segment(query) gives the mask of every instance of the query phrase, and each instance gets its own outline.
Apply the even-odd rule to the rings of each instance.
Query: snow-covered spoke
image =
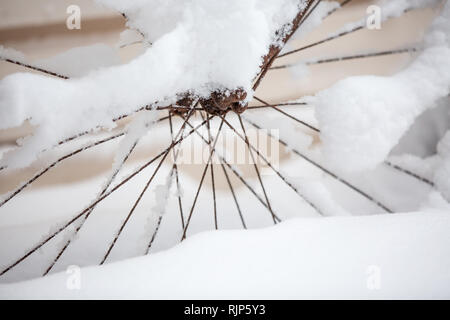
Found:
[[[367,53],[358,54],[345,56],[326,58],[317,59],[310,61],[303,61],[302,63],[309,66],[309,65],[322,64],[327,63],[344,61],[361,59],[368,58],[385,56],[392,55],[407,53],[413,53],[419,50],[416,48],[405,48],[403,49],[399,49]],[[275,70],[288,68],[297,66],[295,64],[287,64],[285,65],[281,65],[275,66],[270,68],[270,70]]]
[[[61,257],[72,242],[72,241],[80,231],[85,224],[91,214],[96,207],[93,207],[85,214],[76,228],[72,236],[67,241],[64,245],[62,249],[58,252],[55,258],[46,270],[43,275],[47,275],[52,269]],[[108,179],[107,182],[100,193],[100,197],[104,194],[112,183],[122,167],[136,146],[137,145],[137,141],[131,145],[126,154],[120,161],[120,163],[113,171],[111,175]]]
[[[434,186],[434,183],[431,181],[415,173],[389,161],[385,161],[384,163],[389,166],[396,170],[413,177],[422,182],[431,186]]]
[[[168,148],[157,155],[140,167],[124,178],[117,184],[112,188],[97,199],[86,208],[76,215],[66,223],[57,228],[36,245],[30,249],[23,255],[12,263],[6,267],[0,272],[0,277],[6,273],[22,262],[45,245],[63,231],[65,230],[76,221],[83,216],[99,203],[110,196],[113,193],[130,181],[133,178],[155,162],[157,160],[165,155],[175,146],[179,144],[193,133],[199,128],[205,125],[207,121],[203,121],[203,122],[191,130],[185,135],[181,137],[169,146]]]
[[[177,161],[181,146],[179,145],[175,152],[175,148],[172,148],[173,161],[174,163],[167,177],[164,185],[157,186],[155,191],[156,195],[156,201],[157,203],[153,210],[156,214],[158,218],[156,226],[149,241],[145,250],[145,254],[148,254],[155,240],[160,228],[164,214],[165,214],[167,205],[169,198],[169,194],[173,179],[173,175],[176,174],[177,193],[178,203],[180,212],[181,222],[181,228],[184,229],[184,219],[181,198],[181,187],[179,183],[179,179]],[[172,116],[169,112],[170,130],[172,143],[174,143],[173,129],[172,122]],[[188,123],[188,119],[181,116],[185,122],[182,123]],[[181,135],[185,130],[185,124],[181,131]]]
[[[184,229],[185,224],[184,220],[184,216],[182,203],[181,198],[181,188],[179,175],[177,162],[176,160],[177,156],[175,150],[176,149],[172,149],[174,163],[173,167],[175,171],[175,175],[177,192],[178,204],[180,215],[180,220],[182,229]],[[172,119],[172,115],[169,111],[169,123],[172,142],[173,144],[174,142],[173,127]]]
[[[236,168],[226,160],[224,156],[220,155],[219,154],[219,159],[221,163],[221,165],[224,165],[228,167],[228,168],[242,183],[256,198],[269,212],[271,215],[271,213],[267,204],[263,199],[255,190],[252,185],[248,182]],[[196,130],[196,133],[199,138],[207,145],[209,145],[208,140],[200,133]],[[279,222],[282,220],[275,214],[275,219]],[[188,125],[192,128],[194,128],[193,125],[188,122]],[[214,147],[213,150],[216,155],[216,151]],[[274,210],[271,211],[274,212]]]
[[[299,5],[299,9],[297,15],[292,21],[277,32],[278,41],[282,43],[283,45],[273,45],[271,46],[268,54],[264,56],[264,61],[260,71],[252,87],[252,91],[256,91],[256,90],[260,85],[266,74],[273,63],[279,55],[283,48],[283,47],[295,33],[299,28],[305,21],[314,10],[321,1],[322,0],[309,0],[311,1],[306,1]]]
[[[164,161],[170,153],[171,150],[175,147],[175,143],[173,141],[165,151],[161,159],[157,165],[155,169],[142,190],[138,196],[132,207],[115,235],[104,256],[100,263],[100,264],[104,264],[110,254],[116,243],[123,231],[125,227],[135,211],[136,208],[160,169]],[[192,115],[195,110],[193,108],[187,116],[186,119],[179,130],[175,137],[176,140],[180,135],[182,136],[187,122]],[[170,176],[171,179],[171,173]]]
[[[304,102],[284,102],[286,103],[270,104],[266,104],[254,106],[249,106],[248,109],[258,109],[275,107],[290,106],[307,106],[308,104]]]
[[[121,132],[110,137],[102,139],[93,143],[88,144],[59,158],[33,176],[32,178],[28,180],[9,194],[5,196],[6,197],[0,201],[0,207],[4,206],[7,203],[38,179],[58,164],[69,158],[70,158],[82,152],[87,150],[118,138],[124,136],[126,132]]]
[[[275,110],[285,116],[295,121],[312,130],[315,132],[319,133],[321,131],[320,130],[313,126],[309,124],[304,121],[299,119],[280,109],[276,106],[275,105],[271,105],[263,100],[255,96],[254,95],[254,99],[258,101]]]
[[[364,26],[357,26],[347,31],[344,31],[338,34],[331,36],[319,41],[310,44],[297,49],[292,50],[285,53],[280,54],[277,58],[280,58],[294,54],[319,45],[339,38],[357,31],[365,29],[364,28]]]
[[[87,144],[59,158],[46,167],[41,170],[37,173],[31,178],[4,197],[0,202],[0,208],[20,193],[26,188],[45,174],[50,170],[55,167],[60,163],[78,154],[88,150],[92,148],[103,144],[121,137],[127,134],[127,129],[123,132],[118,133],[106,138],[104,138],[95,142]],[[60,145],[76,139],[84,135],[79,135],[69,140],[61,141]],[[168,119],[164,117],[155,121],[160,122]],[[2,170],[7,168],[3,167]]]
[[[279,170],[275,169],[272,163],[265,158],[259,151],[259,150],[250,143],[247,137],[241,135],[228,121],[224,122],[229,126],[238,137],[245,142],[250,152],[256,152],[257,155],[279,176],[281,180],[297,194],[307,203],[315,210],[321,215],[323,214],[317,206],[312,202],[292,183],[282,174],[281,174]],[[244,120],[248,121],[244,117]],[[276,219],[276,216],[273,217]],[[263,189],[264,191],[264,186]]]
[[[126,130],[125,137],[121,143],[114,159],[112,171],[101,191],[98,197],[103,196],[113,182],[127,160],[137,145],[140,139],[148,129],[156,123],[157,111],[150,111],[150,115],[149,113],[139,115],[131,123]],[[95,208],[95,205],[85,214],[76,228],[71,238],[69,238],[45,272],[44,276],[49,273],[54,266],[69,246],[74,238],[79,232],[85,224]]]
[[[315,95],[311,102],[315,105],[315,114],[319,122],[324,153],[333,163],[336,168],[343,167],[356,171],[373,168],[384,161],[393,147],[397,144],[402,136],[414,122],[417,117],[428,109],[434,107],[438,100],[447,97],[449,91],[450,81],[448,70],[450,66],[450,50],[446,33],[446,24],[436,22],[425,39],[426,45],[421,54],[405,69],[389,77],[365,76],[351,77],[340,81]],[[450,7],[447,3],[441,18],[448,23],[443,17],[450,17]],[[376,114],[376,121],[364,121]],[[348,99],[349,94],[352,98]]]
[[[396,0],[394,1],[382,0],[377,4],[380,6],[383,13],[382,21],[400,16],[404,13],[412,10],[434,5],[440,1],[438,0],[434,0],[418,1],[416,0],[409,2],[405,0]],[[297,53],[342,37],[355,32],[365,29],[367,24],[366,18],[364,18],[359,21],[354,22],[349,24],[342,28],[342,31],[337,31],[325,38],[307,45],[300,48],[289,51],[278,55],[277,59]]]
[[[213,202],[214,216],[214,224],[216,231],[218,228],[217,205],[216,196],[215,180],[214,175],[214,165],[212,161],[210,161],[210,166],[212,193]],[[210,126],[210,120],[208,117],[207,121],[208,139],[209,140],[210,152],[213,156],[214,154],[212,148],[213,147],[212,142],[213,144]]]
[[[64,75],[58,74],[58,73],[43,69],[39,67],[30,65],[26,63],[11,59],[0,56],[0,60],[20,66],[25,68],[44,73],[48,75],[49,75],[63,79],[69,79],[69,77]]]
[[[384,211],[389,213],[393,213],[393,211],[379,201],[377,200],[349,182],[326,168],[296,149],[291,147],[290,145],[280,138],[278,140],[280,144],[284,145],[290,149],[297,155],[313,165],[318,168],[325,173],[342,183],[356,192],[373,203],[379,207]],[[261,130],[261,127],[257,124],[247,117],[243,119],[256,128]],[[270,138],[274,138],[274,137],[269,134]]]
[[[256,160],[251,147],[250,148],[250,143],[243,123],[240,114],[238,114],[239,122],[241,126],[242,131],[244,135],[244,140],[252,160],[253,166],[257,175],[258,180],[264,195],[265,199],[266,202],[270,212],[271,213],[274,224],[276,224],[277,220],[270,203],[269,198],[267,194],[266,189],[262,180],[260,172],[258,168]],[[227,121],[227,125],[234,129],[232,126],[231,127]],[[225,121],[225,118],[223,117],[223,121]],[[232,130],[236,133],[238,132],[234,130]]]

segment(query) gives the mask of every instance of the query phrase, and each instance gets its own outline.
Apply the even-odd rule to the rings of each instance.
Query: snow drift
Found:
[[[103,266],[85,268],[80,271],[80,290],[69,290],[67,284],[72,273],[61,273],[26,282],[0,285],[0,297],[4,299],[21,298],[112,298],[231,298],[235,299],[294,298],[400,298],[404,299],[431,298],[450,298],[450,214],[433,211],[417,213],[360,217],[312,218],[294,219],[271,228],[249,231],[225,231],[204,233],[192,237],[170,250]]]
[[[450,93],[450,4],[446,3],[441,16],[436,19],[424,41],[425,47],[423,51],[413,63],[404,70],[390,77],[368,76],[351,77],[340,81],[333,86],[317,94],[314,100],[316,107],[316,115],[320,125],[324,154],[336,168],[348,171],[360,171],[373,168],[382,162],[419,115],[427,109],[435,106],[437,101]]]

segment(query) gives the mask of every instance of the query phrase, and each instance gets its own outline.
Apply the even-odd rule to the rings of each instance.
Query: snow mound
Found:
[[[171,250],[98,267],[80,269],[80,290],[69,290],[67,284],[72,282],[73,272],[61,273],[26,282],[0,285],[0,298],[20,298],[181,298],[222,298],[245,299],[286,298],[400,298],[405,299],[428,298],[450,298],[450,237],[448,233],[450,226],[450,214],[436,211],[429,212],[362,217],[343,217],[294,219],[271,228],[249,231],[227,231],[203,233],[190,238]]]
[[[324,154],[336,168],[348,171],[358,171],[373,168],[384,160],[403,135],[414,122],[417,117],[428,108],[435,106],[437,100],[448,95],[450,88],[450,4],[447,3],[441,15],[435,22],[425,40],[426,47],[416,60],[404,70],[390,77],[366,76],[351,77],[340,81],[330,88],[318,93],[315,98],[316,114],[320,125]]]

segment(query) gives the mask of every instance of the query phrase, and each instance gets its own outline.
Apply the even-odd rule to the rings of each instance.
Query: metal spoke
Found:
[[[16,60],[5,58],[0,56],[0,60],[17,65],[36,71],[40,72],[56,77],[66,80],[70,78],[69,77],[64,75],[59,74],[55,72],[54,72],[35,66],[22,62]]]
[[[240,219],[244,229],[247,229],[241,210],[239,203],[238,203],[236,195],[233,187],[228,174],[226,170],[225,166],[222,162],[221,165],[221,166],[223,170],[226,180],[233,198],[236,205],[237,210],[239,214]]]
[[[125,135],[125,131],[120,133],[112,136],[87,145],[65,155],[56,160],[48,166],[36,174],[30,179],[24,183],[4,199],[0,203],[0,208],[16,196],[35,181],[58,164],[63,161],[71,157],[72,157],[81,152],[102,144],[120,137]]]
[[[273,104],[265,105],[267,104],[254,106],[250,106],[246,109],[257,109],[274,107],[287,106],[307,106],[309,105],[305,102],[284,102],[286,103]]]
[[[185,224],[182,204],[180,190],[180,186],[178,170],[178,166],[177,166],[175,150],[173,148],[174,166],[176,180],[177,192],[178,203],[180,214],[181,224],[183,230],[185,225]],[[174,142],[173,129],[172,120],[172,116],[170,112],[169,113],[169,121],[171,137],[172,139],[172,143]]]
[[[213,198],[214,216],[214,220],[215,228],[217,231],[218,227],[217,210],[215,186],[214,172],[213,161],[210,161],[210,170],[211,174],[212,192]],[[210,127],[210,122],[208,118],[207,122],[207,126],[208,134],[209,139],[210,153],[213,154],[212,145],[212,139]]]
[[[384,161],[385,164],[391,167],[396,170],[413,177],[420,181],[421,181],[432,186],[434,186],[433,182],[429,181],[429,180],[414,173],[397,165],[395,165],[387,161]],[[320,133],[320,129],[317,128],[313,126],[286,113],[281,110],[276,110],[308,127],[309,128],[318,133]],[[257,100],[261,102],[266,104],[267,107],[272,107],[275,105],[270,105],[266,102],[256,97],[253,97]]]
[[[186,233],[189,226],[198,197],[201,190],[206,173],[214,152],[216,143],[217,143],[219,135],[223,126],[223,120],[220,125],[216,136],[214,140],[213,147],[211,150],[207,163],[204,168],[200,182],[192,205],[191,208],[183,233],[181,240],[184,240],[186,237]],[[208,115],[207,122],[210,117]]]
[[[158,218],[157,224],[150,240],[148,244],[146,249],[145,254],[148,254],[157,235],[159,231],[163,216],[161,213]],[[174,160],[174,164],[169,174],[169,179],[172,179],[175,171],[178,175],[178,171],[177,166],[176,164],[180,149],[180,145],[176,153],[174,148],[172,149],[173,153]],[[180,189],[178,183],[178,179],[177,182],[177,186],[179,205],[181,217],[182,225],[182,229],[184,229],[184,220],[182,208],[181,203]],[[173,137],[173,134],[172,123],[170,129],[172,138],[172,142],[174,141]],[[183,133],[185,129],[183,127]],[[184,119],[182,115],[180,116]],[[171,119],[170,122],[171,124]]]
[[[322,0],[317,0],[316,2],[312,1],[308,1],[307,6],[303,12],[299,12],[296,17],[292,23],[291,29],[289,33],[284,36],[283,43],[287,43],[292,36],[304,22],[314,10],[320,2]],[[268,55],[269,60],[267,62],[262,68],[262,69],[257,77],[252,89],[256,91],[267,72],[281,51],[281,47],[272,46],[270,50],[275,50],[273,56]]]
[[[312,202],[308,199],[299,191],[297,187],[292,184],[289,180],[276,169],[275,168],[259,151],[259,150],[249,143],[249,141],[239,133],[237,131],[229,122],[225,120],[225,122],[233,131],[236,135],[246,143],[248,148],[254,150],[261,159],[279,176],[281,180],[285,183],[292,189],[306,202],[321,215],[323,215],[323,214],[319,208]]]
[[[303,62],[307,65],[323,64],[327,63],[352,60],[367,58],[384,56],[391,55],[407,53],[413,52],[417,52],[419,50],[416,48],[404,48],[402,49],[390,50],[377,52],[360,54],[344,56],[339,57],[327,58],[317,60],[313,61],[309,61]],[[271,67],[270,70],[284,69],[296,66],[296,64],[285,64],[287,65],[282,65]]]
[[[297,49],[286,52],[287,53],[279,54],[276,59],[286,56],[305,50],[316,46],[342,37],[349,34],[356,32],[365,28],[365,23],[366,23],[365,19],[364,19],[359,22],[359,24],[352,28],[348,30],[345,30],[336,34],[310,44]],[[403,12],[404,13],[408,12],[417,8],[417,6],[415,5],[411,5],[410,7],[405,9]]]
[[[280,109],[275,106],[271,105],[270,104],[255,96],[254,97],[255,99],[269,107],[270,107],[282,114],[301,124],[318,133],[320,132],[318,129],[303,121],[291,115]]]
[[[161,167],[164,161],[167,157],[169,155],[170,151],[174,147],[174,143],[172,142],[170,147],[167,150],[161,159],[153,173],[148,180],[129,212],[125,219],[122,223],[113,240],[99,265],[105,264],[104,263],[110,254],[115,245],[117,241],[134,212],[137,206],[148,189],[151,183]],[[195,109],[193,108],[188,115],[186,119],[176,136],[177,137],[182,133],[186,125],[187,120],[191,117]]]
[[[242,183],[258,200],[265,208],[269,210],[269,209],[266,203],[262,198],[255,190],[245,179],[232,165],[228,163],[224,157],[219,155],[219,160],[222,162],[220,163],[226,165],[233,173]],[[201,135],[196,129],[195,132],[202,140],[207,146],[208,144],[208,140]],[[281,222],[281,220],[275,213],[275,217],[278,222]],[[194,127],[188,121],[188,125],[192,128]]]
[[[81,229],[85,224],[87,220],[95,208],[94,205],[84,216],[80,223],[75,230],[75,231],[71,238],[68,239],[62,249],[60,250],[55,258],[50,265],[46,270],[43,275],[44,276],[48,274],[72,242],[72,239],[78,234]],[[137,145],[138,141],[136,140],[129,149],[119,165],[113,172],[105,185],[100,193],[100,197],[105,193],[110,186],[125,163]]]
[[[400,165],[393,164],[393,163],[389,161],[385,161],[385,164],[390,167],[398,171],[408,175],[415,178],[420,181],[433,187],[434,187],[434,183],[431,181],[419,175],[399,166]]]
[[[344,31],[332,36],[330,36],[326,38],[321,40],[302,47],[297,49],[292,50],[285,53],[277,56],[277,59],[286,56],[305,50],[316,46],[333,40],[355,32],[364,29],[364,26],[357,26],[349,30]]]
[[[311,159],[297,150],[291,147],[285,142],[281,139],[278,139],[279,143],[289,148],[296,154],[319,169],[350,188],[372,202],[385,211],[389,213],[393,213],[393,211],[379,201],[374,198],[352,184],[346,180],[338,176],[334,173],[324,167]],[[247,122],[256,128],[261,129],[258,125],[246,118],[244,118]],[[275,138],[269,133],[266,134],[272,138]]]
[[[23,255],[5,268],[0,273],[0,277],[6,273],[22,262],[31,255],[38,250],[71,225],[81,217],[85,215],[88,211],[100,202],[107,198],[113,193],[124,185],[143,170],[152,164],[158,159],[168,152],[173,147],[179,144],[193,133],[200,127],[206,124],[206,120],[191,130],[186,136],[183,136],[179,139],[173,144],[143,165],[136,170],[125,178],[119,183],[114,187],[103,195],[86,208],[76,215],[70,220],[46,237],[36,245],[30,249]]]
[[[76,155],[77,154],[102,144],[118,138],[126,134],[126,132],[122,132],[117,134],[82,147],[63,156],[56,160],[45,168],[40,171],[36,174],[30,179],[14,190],[13,192],[0,202],[0,208],[16,196],[26,188],[30,186],[34,182],[50,170],[63,161]],[[166,119],[162,118],[156,121],[159,122]],[[6,167],[1,168],[6,170]]]
[[[249,147],[250,145],[248,137],[243,123],[240,114],[237,114],[242,130],[244,134],[246,144],[253,162],[254,167],[261,187],[267,204],[270,212],[272,215],[273,221],[275,225],[277,222],[270,203],[266,190],[259,171],[258,166],[257,166],[255,157],[254,157],[252,149]],[[225,121],[225,118],[222,119]]]
[[[90,131],[85,131],[77,134],[65,139],[58,142],[57,145],[62,145],[69,142],[86,135],[90,133],[93,130],[88,130]],[[117,118],[113,119],[113,123],[114,122],[128,117],[132,115],[130,114],[126,115],[123,115]],[[158,118],[157,122],[161,122],[168,119],[168,117],[163,117],[159,119]],[[135,111],[138,112],[144,110],[153,110],[150,108],[140,108],[142,109]],[[7,166],[2,166],[4,167],[0,167],[0,171],[7,169]],[[39,152],[44,152],[48,150],[45,149]]]

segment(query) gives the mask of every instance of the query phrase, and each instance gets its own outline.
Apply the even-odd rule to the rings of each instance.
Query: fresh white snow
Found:
[[[427,46],[414,62],[404,70],[390,77],[366,76],[351,77],[340,81],[330,88],[318,93],[315,98],[316,115],[320,125],[324,153],[333,166],[349,171],[359,171],[373,168],[384,160],[392,149],[418,116],[428,108],[435,106],[436,101],[448,95],[450,87],[450,42],[448,37],[450,33],[450,4],[447,3],[441,16],[432,27],[426,42]]]
[[[294,219],[271,228],[249,231],[224,231],[204,233],[191,237],[171,250],[98,267],[82,268],[79,273],[80,289],[73,288],[73,272],[63,272],[39,279],[18,283],[0,285],[0,297],[4,299],[25,298],[79,299],[84,298],[164,298],[213,299],[222,298],[245,299],[320,298],[425,299],[450,297],[450,234],[450,214],[437,211],[424,211],[419,213],[358,217],[314,218]]]

